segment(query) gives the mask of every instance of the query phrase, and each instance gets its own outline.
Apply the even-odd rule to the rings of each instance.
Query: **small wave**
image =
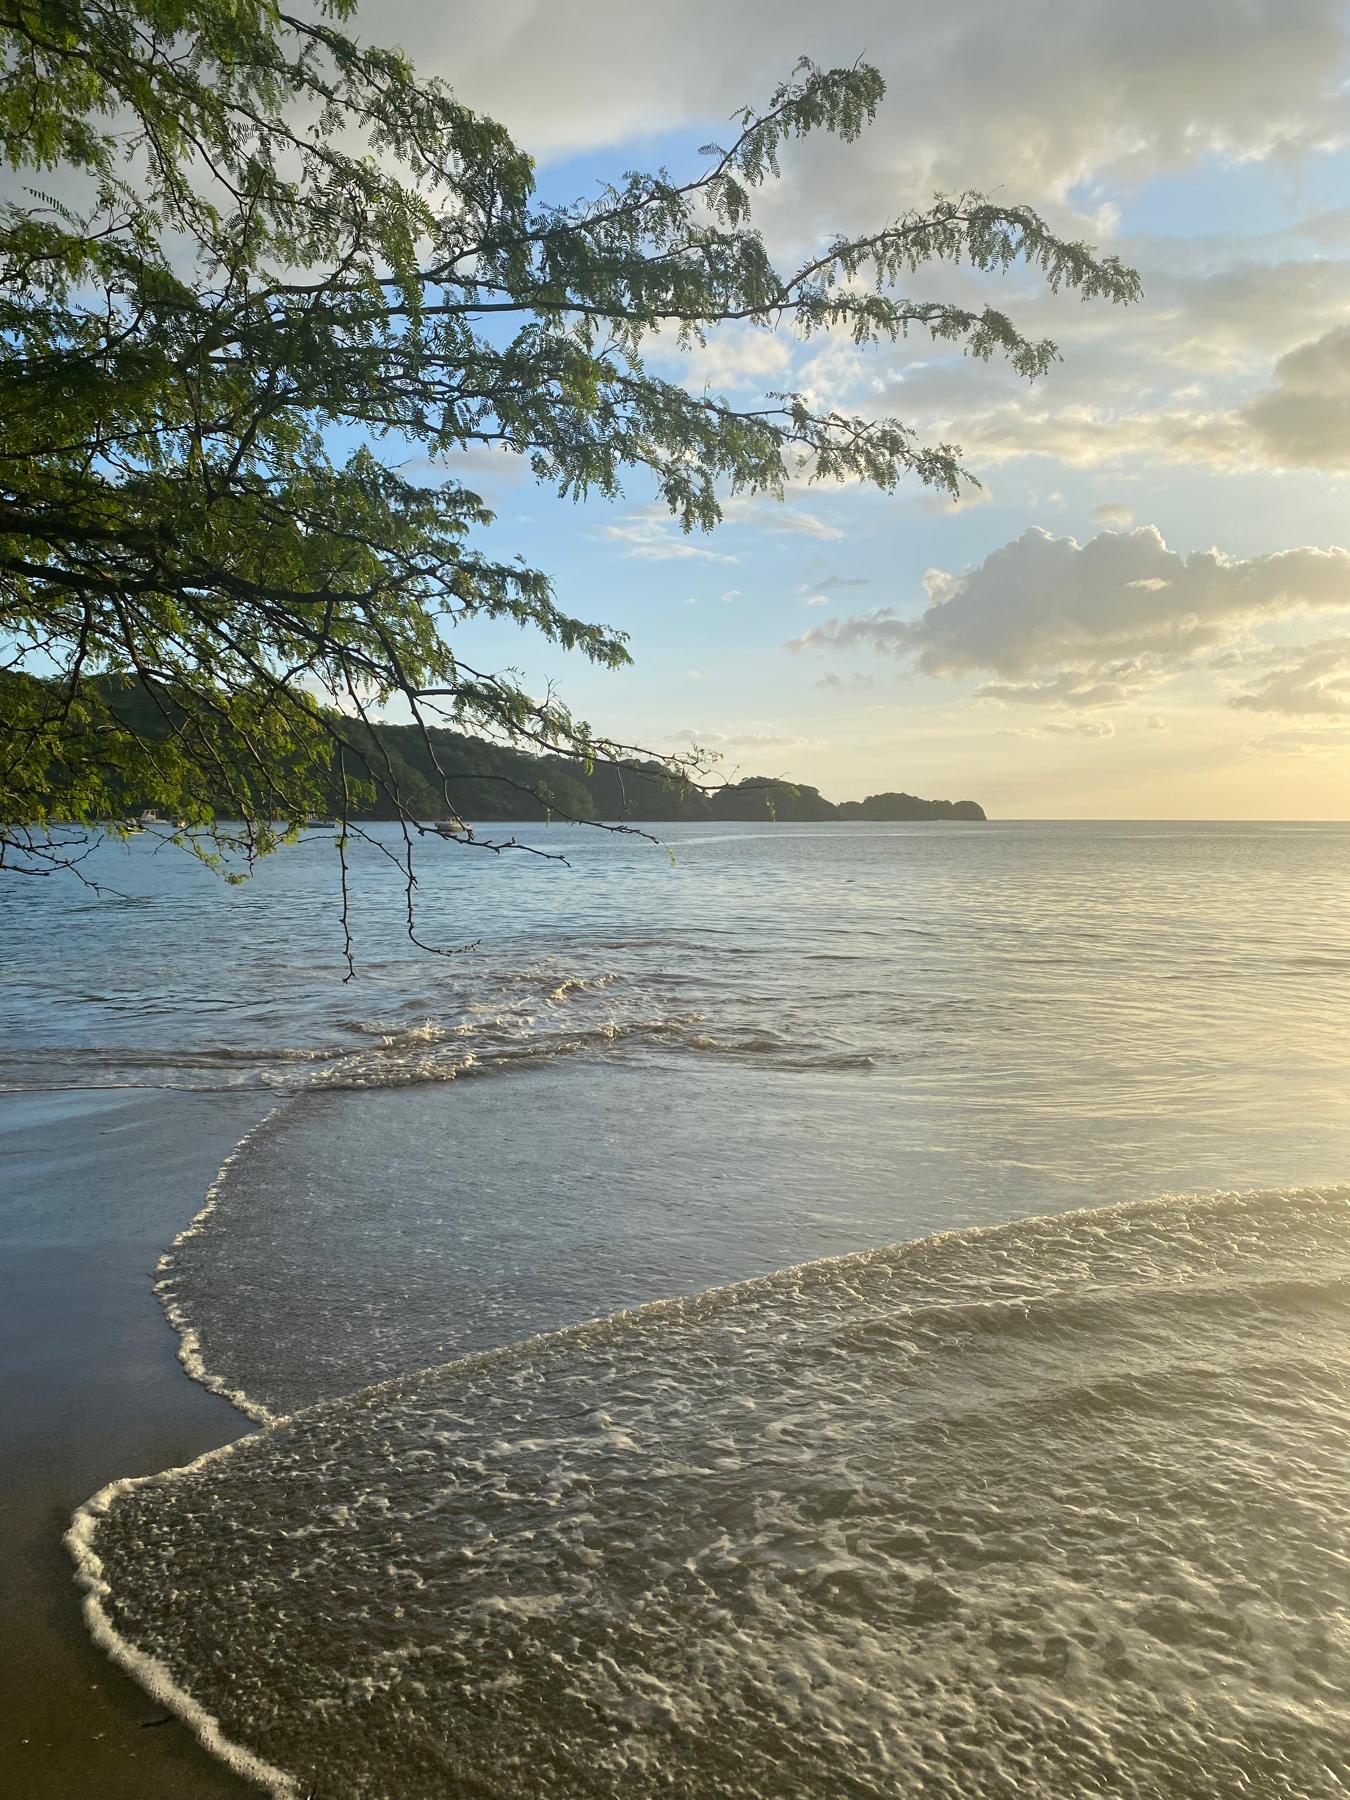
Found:
[[[155,1289],[167,1318],[179,1338],[178,1359],[189,1377],[210,1390],[220,1394],[245,1416],[263,1425],[274,1419],[267,1408],[221,1378],[206,1365],[198,1330],[181,1302],[173,1273],[182,1246],[201,1235],[219,1208],[222,1191],[231,1172],[272,1126],[279,1113],[275,1107],[245,1133],[236,1145],[207,1189],[202,1206],[161,1256],[157,1263]]]
[[[925,1792],[953,1800],[1098,1792],[1186,1800],[1239,1791],[1331,1798],[1350,1776],[1349,1663],[1335,1623],[1350,1600],[1342,1557],[1350,1188],[1178,1198],[1028,1220],[841,1257],[581,1325],[318,1404],[181,1471],[106,1490],[78,1515],[71,1540],[98,1628],[193,1727],[243,1751],[271,1791],[424,1800],[453,1791],[607,1800],[641,1791],[745,1800]]]
[[[546,997],[549,1004],[558,1005],[578,995],[603,991],[621,979],[617,974],[595,976],[587,978],[577,977],[567,978],[550,991]]]
[[[727,1054],[754,1055],[778,1052],[784,1047],[783,1040],[773,1034],[757,1033],[737,1039],[719,1039],[709,1034],[700,1033],[687,1040],[690,1048],[720,1052]]]
[[[279,1042],[261,1033],[251,1042],[88,1044],[45,1046],[0,1055],[0,1090],[143,1086],[192,1089],[251,1087],[293,1093],[311,1086],[352,1089],[454,1080],[471,1071],[478,1075],[528,1059],[541,1060],[662,1040],[673,1050],[778,1060],[785,1068],[871,1067],[872,1050],[848,1048],[839,1056],[798,1033],[795,1022],[769,1024],[782,1007],[774,993],[749,992],[732,978],[705,971],[697,978],[665,964],[646,976],[613,968],[569,969],[548,963],[424,976],[422,990],[397,996],[390,1007],[366,1015],[314,1013],[315,1042]],[[714,1030],[701,1030],[704,1013],[679,1004],[691,984],[711,991],[726,1022]],[[407,969],[395,965],[376,985],[406,984]],[[132,1015],[142,1026],[149,1003],[138,997]],[[176,1002],[169,1009],[182,1018],[185,1009]]]
[[[317,1073],[307,1085],[307,1091],[362,1090],[448,1083],[469,1075],[480,1076],[549,1063],[558,1059],[643,1042],[678,1042],[688,1020],[678,1018],[611,1021],[534,1037],[520,1036],[478,1051],[460,1049],[465,1032],[388,1035],[374,1054],[354,1053]],[[458,1040],[452,1052],[436,1048],[449,1040]]]

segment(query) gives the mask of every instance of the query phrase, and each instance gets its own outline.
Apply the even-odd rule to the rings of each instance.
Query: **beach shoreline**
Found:
[[[179,1362],[177,1340],[153,1289],[157,1258],[200,1208],[207,1187],[237,1141],[275,1102],[270,1094],[123,1089],[0,1094],[0,1372],[7,1398],[0,1433],[0,1621],[6,1647],[0,1684],[0,1763],[22,1800],[222,1800],[256,1791],[205,1753],[190,1731],[112,1665],[86,1632],[74,1570],[63,1539],[75,1510],[107,1483],[179,1465],[256,1428],[223,1399],[192,1381]]]

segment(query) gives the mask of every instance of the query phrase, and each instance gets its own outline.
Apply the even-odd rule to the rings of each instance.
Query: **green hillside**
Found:
[[[449,730],[383,723],[367,727],[347,720],[344,733],[362,751],[367,769],[347,767],[349,776],[368,790],[352,812],[369,821],[398,817],[388,791],[397,791],[410,814],[424,821],[442,820],[452,810],[470,824],[542,820],[551,816],[610,821],[780,821],[985,819],[983,809],[974,801],[925,800],[897,791],[835,805],[811,786],[788,784],[770,776],[753,776],[707,791],[675,785],[656,763],[623,768],[599,766],[589,773],[568,758],[535,755]],[[92,700],[149,742],[164,741],[173,729],[174,711],[142,686],[96,678],[86,685]],[[135,812],[158,797],[133,788],[112,765],[101,770],[101,789],[111,818]],[[330,788],[329,808],[339,810],[339,787],[335,778]]]

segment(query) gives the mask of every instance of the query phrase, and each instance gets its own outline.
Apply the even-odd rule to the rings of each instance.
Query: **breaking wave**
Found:
[[[1350,1780],[1350,1568],[1343,1545],[1350,1431],[1350,1189],[1306,1189],[1125,1205],[928,1238],[642,1307],[312,1405],[180,1471],[109,1487],[79,1513],[70,1535],[99,1639],[219,1752],[276,1795],[610,1799],[641,1793],[707,1798],[1062,1795],[1341,1796]]]
[[[355,1018],[320,1008],[306,1022],[316,1041],[283,1044],[257,1031],[236,1043],[220,1042],[208,1020],[210,1043],[84,1043],[45,1047],[27,1042],[0,1051],[0,1092],[74,1088],[259,1089],[285,1094],[317,1088],[340,1090],[439,1083],[533,1062],[651,1046],[724,1057],[767,1056],[792,1069],[872,1067],[873,1054],[842,1047],[815,1031],[756,1028],[752,1021],[756,1002],[781,1011],[780,997],[741,995],[745,1028],[715,1036],[703,1029],[704,1013],[678,1004],[680,979],[668,976],[655,986],[632,972],[567,973],[547,966],[464,971],[412,999],[400,996],[386,1016]]]

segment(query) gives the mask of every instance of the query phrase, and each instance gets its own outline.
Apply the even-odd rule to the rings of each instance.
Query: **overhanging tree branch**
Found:
[[[1018,262],[1085,298],[1127,303],[1139,293],[1135,272],[1055,233],[1032,210],[967,194],[939,197],[868,232],[818,244],[780,271],[751,219],[755,190],[780,178],[783,146],[821,130],[851,141],[874,116],[884,85],[866,63],[823,71],[805,62],[687,178],[638,172],[571,206],[538,202],[529,157],[440,83],[419,80],[401,53],[358,43],[345,29],[354,0],[329,0],[308,20],[255,0],[199,0],[170,21],[151,0],[0,0],[0,156],[30,191],[0,206],[0,786],[0,867],[26,852],[59,867],[62,822],[88,829],[134,794],[203,829],[183,839],[201,855],[267,853],[315,812],[337,813],[340,865],[373,794],[397,822],[410,936],[422,816],[373,724],[395,702],[407,712],[457,840],[499,850],[459,818],[434,734],[438,723],[561,760],[707,784],[706,764],[614,743],[508,674],[474,669],[459,649],[477,619],[511,620],[608,668],[628,661],[624,636],[562,610],[544,572],[483,549],[491,511],[454,480],[410,481],[379,454],[384,441],[440,464],[473,445],[503,444],[563,496],[615,495],[641,470],[685,530],[714,527],[728,495],[779,495],[793,478],[860,480],[886,490],[907,477],[955,493],[969,479],[956,444],[928,444],[902,419],[855,417],[784,391],[745,407],[651,372],[645,357],[696,344],[722,323],[845,335],[861,347],[915,332],[1038,378],[1058,355],[996,308],[913,298],[905,284],[926,264],[999,275]],[[51,170],[86,197],[78,206],[41,191]]]

